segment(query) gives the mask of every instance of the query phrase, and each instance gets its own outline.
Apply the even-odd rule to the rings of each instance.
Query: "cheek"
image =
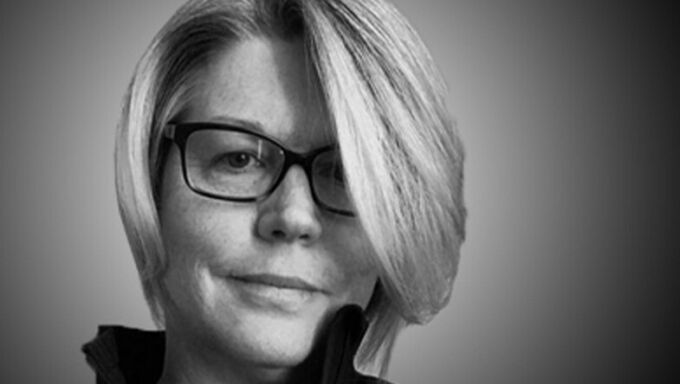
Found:
[[[352,302],[358,303],[362,308],[366,308],[372,296],[378,277],[374,267],[367,269],[363,269],[354,273],[355,278],[353,279],[352,286]]]
[[[213,202],[207,201],[195,201],[190,203],[186,201],[175,201],[176,204],[165,212],[165,216],[161,220],[162,235],[167,257],[169,270],[180,268],[188,271],[201,270],[207,273],[209,268],[217,264],[233,264],[239,262],[239,255],[247,254],[253,218],[248,213],[237,210],[226,212]],[[203,200],[199,196],[197,200]]]
[[[205,290],[201,273],[201,266],[209,262],[211,258],[210,244],[206,242],[206,222],[201,220],[196,211],[187,202],[181,191],[181,187],[174,183],[174,178],[165,178],[163,188],[162,212],[160,216],[161,230],[166,256],[166,268],[163,283],[171,301],[182,308],[203,305],[201,292]]]
[[[366,309],[373,295],[378,278],[374,273],[369,275],[364,275],[362,279],[353,283],[353,288],[351,298],[348,302],[357,304]]]
[[[228,211],[224,209],[224,203],[201,197],[187,187],[181,174],[177,151],[172,151],[169,155],[164,172],[161,193],[161,202],[160,221],[163,241],[168,257],[169,267],[173,264],[185,264],[209,262],[216,257],[223,257],[228,248],[238,248],[243,246],[238,240],[246,238],[250,227],[251,219],[238,210],[232,209]]]
[[[208,295],[211,291],[208,266],[215,261],[228,255],[237,254],[245,236],[244,231],[248,231],[247,217],[230,217],[239,216],[238,212],[230,211],[232,216],[224,217],[229,214],[217,208],[215,202],[198,196],[187,187],[182,177],[176,151],[169,154],[162,180],[160,220],[161,234],[167,257],[167,261],[164,283],[170,294],[179,300],[186,301]]]
[[[172,270],[178,268],[189,268],[193,265],[208,262],[214,254],[213,235],[216,229],[211,224],[201,213],[201,209],[194,204],[190,204],[180,191],[176,189],[164,194],[168,197],[164,200],[164,209],[161,215],[161,226],[162,236],[167,257],[168,269]]]
[[[356,223],[352,223],[348,226],[336,227],[329,233],[333,235],[333,241],[329,242],[333,248],[333,253],[344,278],[344,284],[346,288],[346,302],[356,303],[365,308],[369,301],[373,293],[375,285],[378,279],[377,269],[375,266],[372,252],[372,248],[366,236]]]

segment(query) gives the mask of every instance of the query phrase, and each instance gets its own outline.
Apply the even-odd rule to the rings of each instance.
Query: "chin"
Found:
[[[224,280],[208,278],[201,280],[200,289],[195,289],[192,293],[182,290],[175,291],[172,321],[175,334],[187,344],[193,345],[194,351],[212,359],[232,362],[238,365],[262,368],[266,371],[281,372],[299,365],[308,357],[324,328],[328,315],[334,311],[333,300],[325,294],[317,293],[309,298],[299,299],[295,294],[291,297],[273,295],[267,290],[238,288]]]
[[[253,364],[268,368],[291,368],[300,364],[308,357],[316,340],[322,324],[322,317],[282,316],[277,314],[257,313],[240,314],[236,321],[220,322],[216,331],[220,333],[218,337],[222,346],[221,350],[233,355],[235,359],[245,364]]]

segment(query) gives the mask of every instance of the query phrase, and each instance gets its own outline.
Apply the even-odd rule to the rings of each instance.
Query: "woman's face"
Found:
[[[201,196],[190,190],[182,179],[179,150],[173,145],[164,168],[161,198],[161,226],[168,259],[168,269],[162,281],[167,297],[165,305],[168,342],[228,361],[253,367],[284,368],[299,364],[309,353],[316,336],[325,320],[344,304],[355,303],[365,308],[371,296],[377,279],[375,270],[369,262],[369,245],[357,219],[324,211],[313,202],[309,182],[303,170],[297,165],[291,167],[276,190],[264,200],[252,203],[222,201]],[[197,93],[190,102],[184,121],[207,122],[227,122],[232,125],[258,126],[261,132],[297,152],[306,152],[332,143],[329,120],[323,109],[320,95],[309,77],[301,43],[258,38],[234,43],[221,52],[201,76]],[[309,287],[296,289],[280,287],[287,280],[303,282]]]

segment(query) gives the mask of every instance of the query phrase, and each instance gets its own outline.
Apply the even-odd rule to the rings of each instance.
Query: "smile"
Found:
[[[323,290],[304,280],[299,278],[282,276],[269,274],[247,274],[228,276],[228,281],[242,301],[250,306],[292,313],[300,310],[308,304],[314,301],[314,298],[325,292]]]
[[[321,291],[319,288],[299,278],[282,276],[269,274],[251,274],[245,275],[232,276],[233,279],[241,282],[269,286],[276,288],[298,290],[314,292]]]

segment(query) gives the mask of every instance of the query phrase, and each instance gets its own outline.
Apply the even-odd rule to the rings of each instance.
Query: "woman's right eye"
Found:
[[[260,168],[264,167],[264,163],[255,156],[247,152],[228,152],[216,157],[213,162],[212,167],[225,172],[234,173],[242,173],[247,172],[255,168]]]

